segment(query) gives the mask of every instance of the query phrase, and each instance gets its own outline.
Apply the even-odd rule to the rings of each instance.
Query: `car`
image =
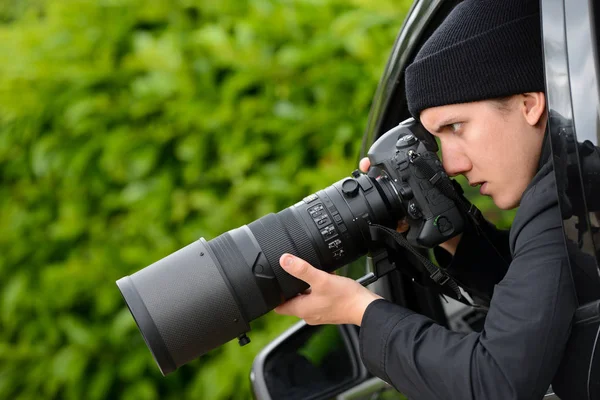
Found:
[[[570,188],[559,196],[563,220],[565,242],[575,243],[581,252],[594,261],[598,270],[600,251],[600,203],[598,194],[600,186],[599,174],[589,173],[582,161],[582,148],[598,146],[600,138],[600,4],[594,0],[542,0],[540,4],[548,108],[551,114],[562,117],[549,119],[548,130],[555,158],[555,173],[559,189],[568,180]],[[254,361],[250,375],[255,398],[260,400],[279,399],[375,399],[404,398],[385,382],[371,375],[361,362],[359,351],[359,328],[353,325],[331,326],[311,326],[301,321],[282,334],[260,352]],[[451,0],[416,0],[412,6],[400,30],[374,97],[364,137],[361,156],[366,155],[368,148],[384,133],[409,117],[404,88],[404,71],[429,36],[459,2]],[[391,301],[427,316],[452,330],[466,332],[482,330],[486,312],[442,297],[434,290],[419,285],[400,271],[394,271],[371,285],[371,289]],[[571,371],[563,399],[600,399],[600,349],[595,344],[600,332],[600,302],[596,300],[579,306],[566,354],[578,367]],[[368,257],[343,270],[346,275],[355,279],[372,271],[374,261]],[[559,399],[549,387],[547,399]],[[583,342],[588,344],[582,352],[579,347]],[[404,262],[418,262],[413,258]],[[571,145],[585,143],[583,147]]]

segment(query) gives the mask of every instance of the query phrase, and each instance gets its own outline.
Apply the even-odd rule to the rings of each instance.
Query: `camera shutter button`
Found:
[[[359,184],[355,179],[349,178],[342,183],[342,191],[346,197],[353,197],[357,195],[359,190]]]

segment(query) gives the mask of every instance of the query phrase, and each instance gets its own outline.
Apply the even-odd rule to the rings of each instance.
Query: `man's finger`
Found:
[[[302,280],[312,286],[322,278],[322,275],[326,273],[314,267],[305,261],[288,253],[284,253],[280,258],[280,264],[283,269],[291,275]]]
[[[403,220],[399,220],[397,226],[397,231],[402,233],[407,231],[408,230],[410,226],[406,219],[401,219]]]
[[[359,163],[359,168],[362,172],[366,173],[368,170],[370,166],[370,160],[366,157],[364,158],[362,158]]]
[[[304,298],[301,296],[299,296],[286,301],[277,307],[273,310],[278,314],[285,315],[292,315],[299,316],[299,312],[302,310],[302,306]]]

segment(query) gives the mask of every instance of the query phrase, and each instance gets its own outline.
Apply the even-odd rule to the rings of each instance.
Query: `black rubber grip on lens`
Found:
[[[291,238],[292,242],[296,247],[299,252],[298,255],[316,268],[322,269],[322,264],[308,235],[301,225],[291,209],[287,208],[276,215],[280,217],[280,219],[287,232]]]
[[[302,258],[316,267],[320,269],[320,263],[307,235],[289,209],[285,209],[277,215],[273,214],[269,214],[251,223],[248,226],[255,236],[269,263],[274,272],[282,292],[284,299],[289,299],[308,288],[308,284],[290,275],[282,269],[279,263],[280,256],[284,253],[290,253]],[[282,214],[286,214],[284,218],[278,218]],[[289,224],[289,230],[288,228],[285,224]]]

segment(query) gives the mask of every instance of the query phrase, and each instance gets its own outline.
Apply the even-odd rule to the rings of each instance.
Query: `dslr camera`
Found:
[[[411,118],[385,133],[373,145],[367,154],[372,165],[366,175],[356,170],[351,175],[275,214],[268,214],[248,224],[224,233],[209,241],[202,238],[129,276],[118,279],[117,285],[163,375],[235,338],[243,345],[249,342],[250,322],[307,289],[308,285],[286,273],[278,264],[282,253],[290,253],[302,258],[317,268],[330,272],[369,253],[384,261],[369,281],[373,281],[395,267],[386,254],[395,241],[418,247],[431,248],[462,232],[465,222],[465,213],[457,204],[457,192],[436,154],[437,146],[421,125]],[[409,230],[403,235],[395,231],[398,221],[404,219],[409,224]],[[436,270],[429,272],[436,282],[443,284],[450,279]]]

